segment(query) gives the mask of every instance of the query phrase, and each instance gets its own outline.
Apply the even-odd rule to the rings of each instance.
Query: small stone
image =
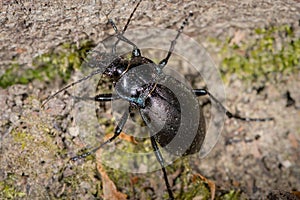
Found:
[[[286,160],[282,162],[282,165],[286,168],[288,168],[292,166],[292,163],[288,160]]]
[[[74,137],[77,137],[79,134],[79,127],[69,127],[69,134]]]

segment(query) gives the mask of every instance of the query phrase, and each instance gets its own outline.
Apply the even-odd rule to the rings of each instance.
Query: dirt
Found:
[[[233,189],[242,193],[243,198],[252,199],[264,199],[269,198],[288,199],[291,191],[300,191],[300,101],[300,72],[286,76],[282,75],[277,82],[266,82],[262,91],[258,93],[254,87],[244,83],[233,75],[231,81],[225,86],[226,106],[232,111],[243,115],[257,117],[274,117],[275,121],[265,122],[243,122],[232,119],[227,119],[217,145],[208,156],[202,159],[194,158],[190,160],[192,170],[188,173],[200,173],[215,182],[219,191]],[[66,164],[71,156],[75,155],[84,145],[72,127],[72,117],[70,113],[74,112],[68,93],[64,93],[49,103],[45,109],[41,109],[41,104],[45,98],[63,86],[61,80],[57,79],[52,82],[34,81],[26,85],[14,85],[0,91],[0,111],[1,150],[0,185],[2,198],[58,198],[62,197],[94,199],[101,187],[99,177],[94,171],[95,165],[92,159],[81,163],[81,167],[73,168]],[[33,58],[65,42],[79,43],[82,39],[90,39],[98,43],[114,31],[107,22],[107,17],[113,18],[119,27],[123,26],[136,2],[128,1],[18,1],[5,1],[0,1],[0,36],[0,76],[8,67],[17,62],[24,69],[33,68],[32,63]],[[300,2],[296,0],[274,1],[248,0],[243,2],[232,0],[228,1],[143,1],[133,18],[129,28],[152,27],[167,28],[175,30],[190,10],[195,13],[184,33],[207,47],[216,64],[220,63],[217,49],[212,49],[207,38],[223,39],[234,36],[238,31],[246,35],[239,40],[245,40],[252,37],[250,33],[256,28],[274,25],[293,24],[299,37],[300,9]],[[146,182],[161,181],[161,188],[157,187],[157,198],[161,197],[165,187],[158,172],[154,172],[158,177],[151,176]],[[296,102],[287,108],[287,90]],[[120,186],[123,192],[131,189]],[[61,181],[62,177],[67,177],[69,181]],[[69,82],[79,78],[74,75]],[[74,191],[69,189],[77,183]]]

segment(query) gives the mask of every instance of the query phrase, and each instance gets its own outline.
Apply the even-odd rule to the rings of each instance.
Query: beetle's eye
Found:
[[[138,92],[138,91],[134,89],[135,90],[131,90],[130,93],[132,97],[133,97],[137,96]]]

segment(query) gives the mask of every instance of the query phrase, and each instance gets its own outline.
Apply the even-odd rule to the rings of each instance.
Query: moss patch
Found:
[[[18,190],[18,189],[14,187],[13,179],[14,181],[13,175],[9,175],[9,176],[6,181],[0,181],[0,196],[5,199],[12,199],[21,198],[26,196],[26,193],[19,191]]]
[[[66,82],[70,77],[72,72],[80,67],[83,61],[87,56],[88,51],[92,49],[95,46],[93,42],[88,40],[86,41],[82,41],[78,46],[74,43],[65,43],[61,45],[47,53],[38,56],[33,59],[33,68],[29,69],[23,69],[21,65],[16,62],[8,68],[2,76],[0,76],[0,87],[5,88],[12,85],[17,84],[27,84],[32,81],[36,79],[41,80],[45,80],[49,81],[59,76]]]
[[[232,42],[232,38],[222,41],[214,39],[209,40],[218,46],[221,47],[220,54],[222,58],[221,67],[221,72],[224,80],[226,81],[232,74],[236,74],[238,78],[243,80],[254,81],[261,79],[265,81],[272,81],[276,74],[286,75],[300,70],[300,39],[295,34],[294,28],[289,25],[283,25],[281,26],[272,26],[265,28],[258,28],[251,33],[253,40],[244,40],[238,44]]]

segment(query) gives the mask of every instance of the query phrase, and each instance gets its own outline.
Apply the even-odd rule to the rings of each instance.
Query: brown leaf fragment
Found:
[[[198,179],[201,179],[199,180],[203,181],[208,184],[209,188],[210,188],[211,196],[211,200],[214,200],[215,198],[215,193],[216,187],[214,182],[206,178],[200,174],[196,173],[198,174],[194,174],[193,177],[192,181],[194,182]]]
[[[134,137],[123,132],[122,131],[118,137],[119,138],[125,141],[129,142],[133,144],[138,144]],[[113,133],[110,133],[105,136],[105,140],[106,140],[112,137],[113,135]]]
[[[103,199],[108,200],[125,200],[127,197],[127,195],[118,191],[114,183],[109,177],[103,167],[101,163],[99,162],[97,162],[97,169],[100,174],[101,174],[103,187]]]

